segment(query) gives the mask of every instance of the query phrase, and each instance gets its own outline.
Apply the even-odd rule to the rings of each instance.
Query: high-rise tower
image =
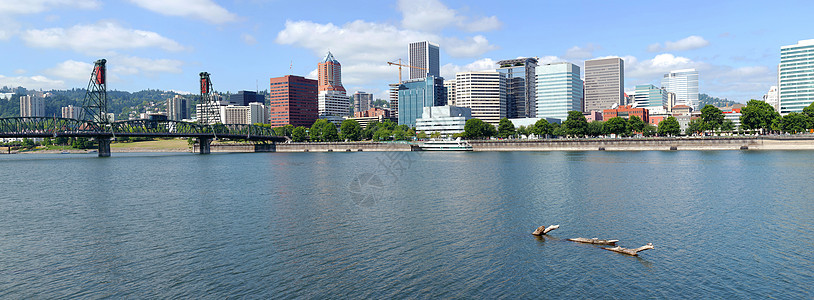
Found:
[[[700,109],[699,104],[699,72],[695,69],[685,69],[681,70],[673,70],[663,76],[662,82],[662,86],[667,92],[676,93],[676,105],[686,105],[692,107],[694,111],[698,111]]]
[[[622,105],[624,98],[624,61],[620,58],[604,58],[585,61],[585,77],[584,84],[585,88],[584,99],[585,112],[596,111],[601,111],[612,108],[615,105]]]
[[[342,86],[341,77],[341,65],[329,51],[326,58],[318,64],[318,110],[320,116],[344,116],[349,115],[349,99],[346,94],[346,89]]]
[[[437,78],[440,77],[439,45],[431,43],[428,41],[423,41],[419,42],[414,42],[409,44],[409,65],[425,69],[410,68],[410,80],[426,78],[428,74]]]

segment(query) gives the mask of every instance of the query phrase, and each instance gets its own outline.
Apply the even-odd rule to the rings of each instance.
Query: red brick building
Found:
[[[644,108],[634,108],[628,104],[624,106],[620,106],[616,109],[605,109],[602,115],[604,120],[606,121],[614,117],[621,117],[627,119],[631,116],[637,116],[642,119],[645,123],[649,123],[649,111]]]
[[[354,113],[354,117],[375,117],[384,116],[385,118],[389,118],[391,117],[390,112],[389,110],[377,108],[376,109],[375,107],[368,110]]]
[[[296,126],[310,127],[318,118],[317,94],[318,81],[298,76],[290,75],[270,79],[270,121],[271,127],[277,127],[290,124]]]

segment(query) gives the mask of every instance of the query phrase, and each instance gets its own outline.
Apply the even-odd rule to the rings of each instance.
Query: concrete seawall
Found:
[[[814,136],[768,137],[697,137],[618,139],[568,139],[522,140],[468,141],[473,147],[473,151],[659,151],[684,150],[814,150]],[[267,144],[211,144],[211,152],[352,152],[375,151],[419,151],[418,144],[396,143],[361,142],[337,142],[335,143],[297,143]],[[197,144],[192,150],[197,153]]]
[[[211,144],[211,152],[352,152],[375,151],[414,151],[418,150],[416,145],[401,143],[354,142],[338,142],[334,143],[301,143],[261,144]],[[193,152],[197,153],[198,149],[197,143],[193,148]]]
[[[814,150],[814,136],[804,137],[751,137],[702,137],[659,138],[619,139],[562,139],[540,140],[482,141],[470,141],[474,151],[633,151],[696,150]]]

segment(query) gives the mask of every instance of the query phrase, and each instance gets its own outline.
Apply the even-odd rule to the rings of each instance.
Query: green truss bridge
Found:
[[[271,128],[253,125],[228,125],[220,124],[217,108],[211,96],[212,87],[208,72],[201,73],[201,91],[202,115],[198,119],[198,123],[167,120],[132,120],[113,122],[107,122],[107,103],[105,77],[107,61],[103,59],[96,62],[83,105],[83,116],[79,119],[39,117],[26,117],[0,118],[0,138],[36,138],[81,137],[94,139],[98,144],[98,156],[103,157],[110,156],[110,141],[119,137],[158,137],[196,138],[200,144],[199,153],[207,155],[210,151],[210,144],[213,139],[237,139],[277,143],[287,141],[286,137],[276,136]]]

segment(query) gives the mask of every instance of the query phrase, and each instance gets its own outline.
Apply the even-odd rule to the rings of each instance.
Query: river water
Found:
[[[786,298],[814,298],[814,151],[651,151],[645,152],[329,153],[168,154],[114,153],[110,159],[88,155],[32,154],[0,155],[0,298],[294,298]],[[652,242],[656,248],[632,257],[564,240],[576,237],[618,239],[622,247],[633,248]],[[539,225],[560,224],[560,228],[542,239],[529,234]]]

